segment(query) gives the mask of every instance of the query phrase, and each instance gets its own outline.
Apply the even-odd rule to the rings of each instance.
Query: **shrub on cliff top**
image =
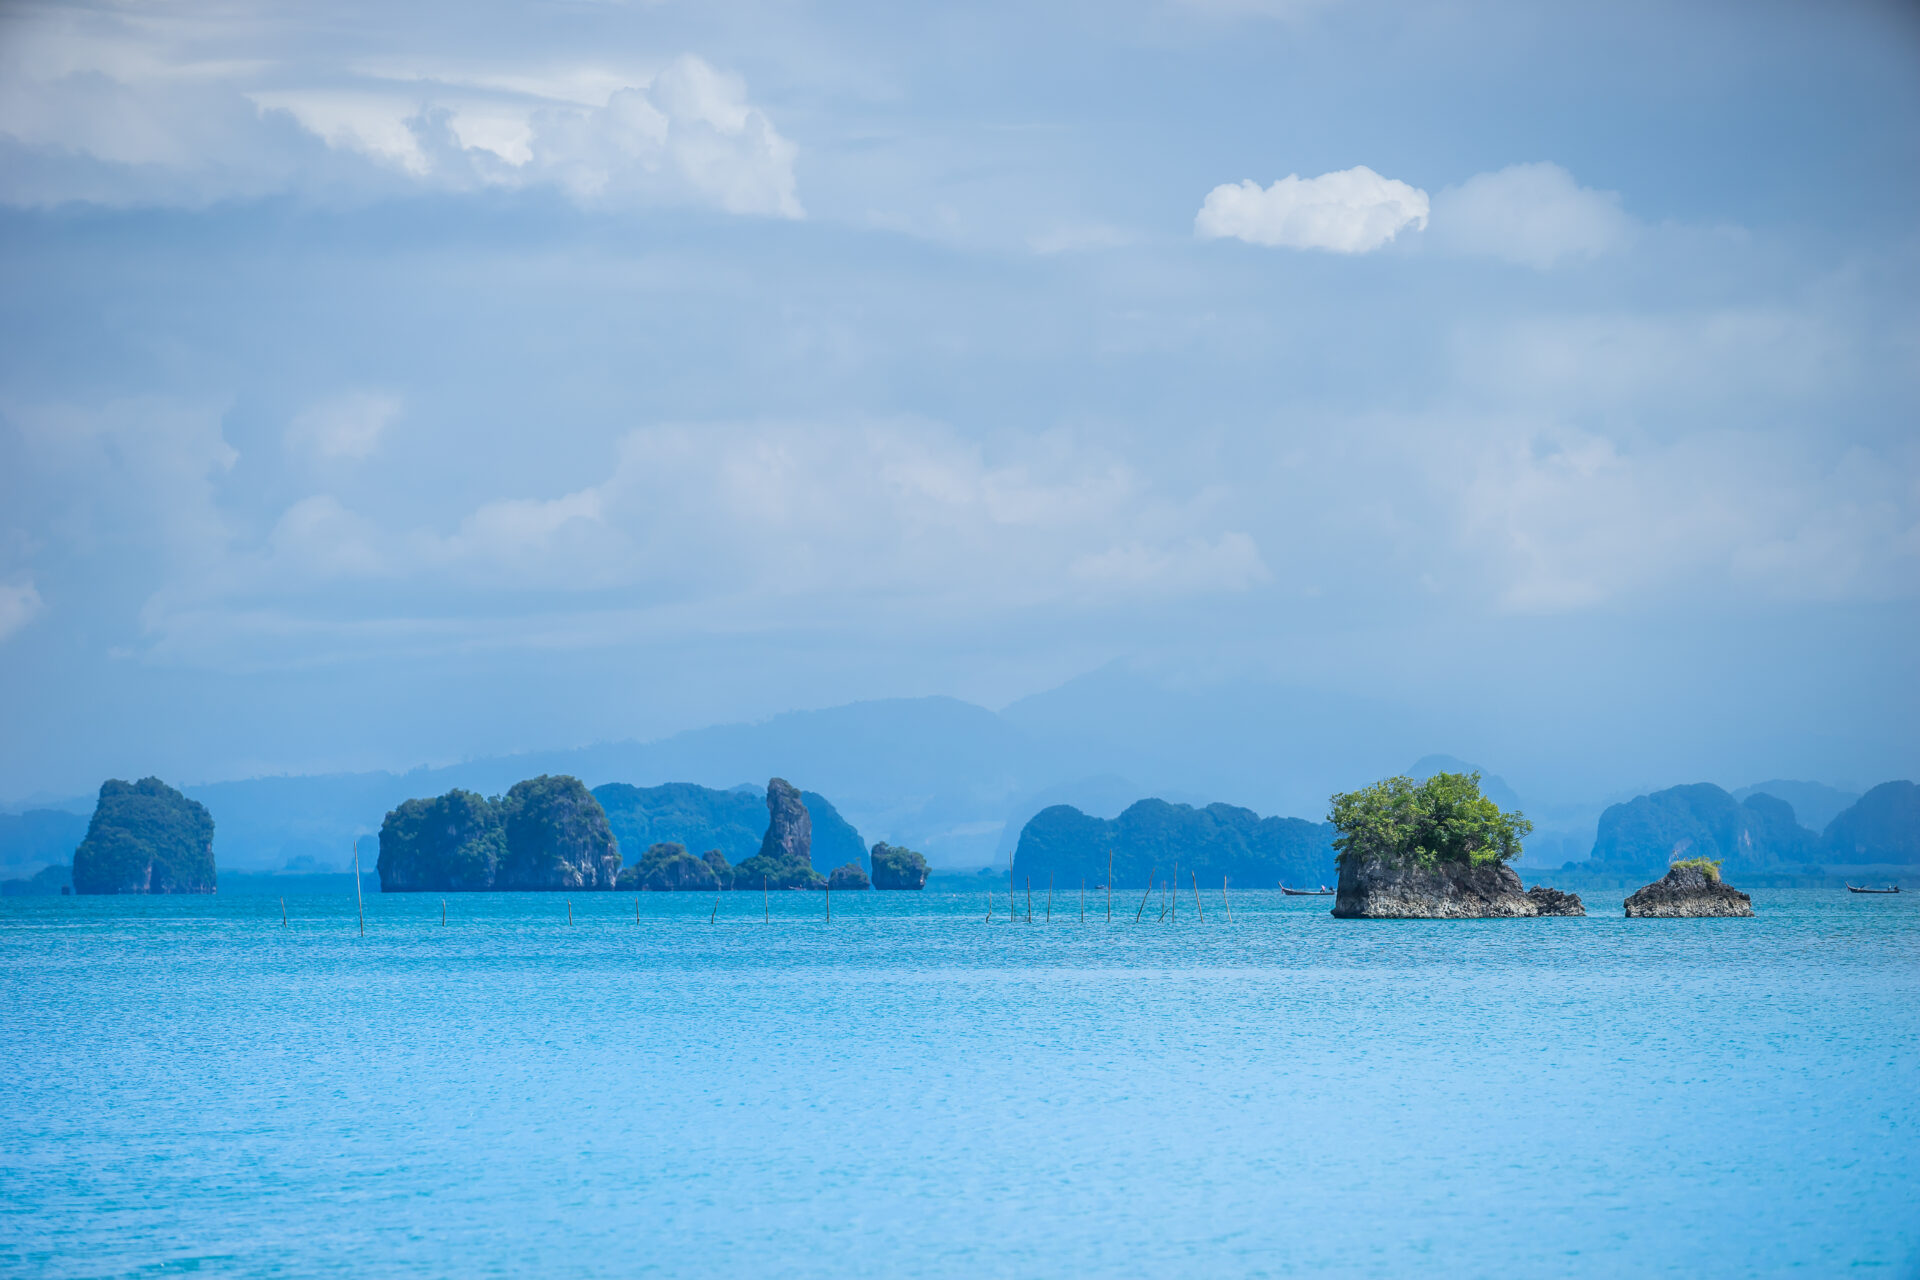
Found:
[[[1720,869],[1723,861],[1702,857],[1671,862],[1669,870],[1698,870],[1711,882],[1717,882],[1720,878]]]
[[[1355,792],[1333,795],[1330,818],[1338,833],[1333,842],[1341,866],[1354,859],[1376,858],[1395,866],[1481,865],[1514,859],[1521,851],[1521,840],[1533,826],[1519,811],[1505,812],[1479,792],[1480,774],[1442,773],[1417,784],[1405,775],[1386,779]]]

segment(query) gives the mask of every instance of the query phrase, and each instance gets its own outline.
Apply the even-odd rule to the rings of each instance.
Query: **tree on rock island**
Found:
[[[1334,842],[1340,867],[1373,859],[1390,866],[1432,869],[1449,865],[1477,866],[1510,861],[1520,854],[1522,838],[1532,831],[1532,824],[1519,812],[1504,813],[1479,791],[1480,774],[1442,773],[1418,783],[1405,776],[1389,778],[1358,791],[1333,795],[1330,819],[1338,832]]]

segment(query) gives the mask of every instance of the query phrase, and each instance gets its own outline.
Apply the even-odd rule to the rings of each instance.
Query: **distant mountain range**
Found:
[[[1241,681],[1200,688],[1174,685],[1111,667],[994,712],[951,698],[896,699],[784,714],[759,723],[713,726],[660,739],[495,757],[402,772],[269,777],[181,787],[214,814],[218,865],[235,871],[336,873],[349,867],[354,841],[376,833],[385,814],[404,800],[464,787],[490,796],[541,773],[572,774],[596,789],[615,783],[643,789],[680,782],[724,792],[779,776],[830,802],[863,848],[881,840],[919,850],[939,868],[1004,867],[1030,818],[1061,803],[1106,821],[1148,797],[1199,808],[1215,803],[1320,822],[1329,795],[1393,773],[1473,768],[1466,758],[1420,754],[1421,745],[1446,740],[1445,727],[1406,710],[1345,695]],[[0,814],[0,876],[17,876],[71,855],[93,806],[91,795],[38,805],[33,813]],[[1521,806],[1536,823],[1524,863],[1555,866],[1593,854],[1603,804],[1536,806],[1498,775],[1483,769],[1483,786],[1505,807]],[[1732,795],[1736,804],[1761,791],[1789,802],[1804,825],[1835,817],[1854,797],[1818,783],[1771,781]]]
[[[1592,855],[1583,863],[1568,862],[1567,869],[1655,875],[1675,859],[1704,857],[1724,862],[1727,874],[1764,873],[1824,866],[1884,867],[1920,864],[1920,787],[1909,781],[1893,781],[1876,786],[1831,817],[1820,833],[1800,823],[1793,805],[1778,792],[1799,793],[1825,811],[1836,792],[1819,784],[1773,782],[1731,793],[1713,784],[1691,784],[1654,792],[1608,808],[1601,816]]]

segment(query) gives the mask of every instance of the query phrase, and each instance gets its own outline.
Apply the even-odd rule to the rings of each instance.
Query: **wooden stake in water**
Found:
[[[1159,922],[1166,922],[1168,918],[1169,905],[1166,890],[1166,884],[1162,881],[1161,887],[1163,898],[1162,910],[1159,917]]]
[[[721,890],[717,883],[716,890],[716,894],[712,910],[710,914],[710,924],[717,922],[717,910],[720,900]],[[636,897],[636,911],[638,900]]]
[[[1230,900],[1228,893],[1228,884],[1227,877],[1223,874],[1223,903],[1225,907],[1227,922],[1232,923]]]
[[[445,926],[447,922],[447,911],[446,902],[443,898],[442,903],[442,925]]]
[[[571,905],[570,900],[567,900],[567,922],[570,927],[573,922],[571,911]]]
[[[357,845],[357,839],[353,847],[354,878],[356,890],[356,903],[359,920],[359,934],[364,937],[364,909],[362,897],[361,876]]]
[[[281,899],[283,910],[283,927],[289,924],[285,899],[283,896]]]
[[[1199,922],[1204,924],[1204,910],[1197,887],[1197,872],[1189,872],[1192,879],[1193,894],[1196,901],[1196,910],[1199,915]]]
[[[1145,905],[1151,893],[1154,884],[1153,877],[1153,868],[1150,864],[1149,877],[1149,883],[1146,890],[1143,894],[1142,900],[1136,914],[1136,923],[1139,923],[1143,915]]]
[[[988,905],[988,910],[985,918],[985,922],[990,923],[992,918],[993,907],[991,899],[991,892],[989,889],[987,893]]]

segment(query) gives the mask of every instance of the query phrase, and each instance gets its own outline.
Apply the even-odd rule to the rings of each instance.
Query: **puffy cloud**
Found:
[[[1568,257],[1593,257],[1625,245],[1635,226],[1622,210],[1618,193],[1580,187],[1569,172],[1552,162],[1516,165],[1475,176],[1457,186],[1445,188],[1434,197],[1428,241],[1451,252],[1489,256],[1543,270]]]
[[[400,415],[401,403],[398,397],[386,393],[358,391],[343,394],[311,407],[296,416],[289,425],[286,438],[289,445],[312,452],[323,458],[364,459],[375,453],[385,429]]]
[[[1218,186],[1209,192],[1195,220],[1195,233],[1205,238],[1236,238],[1258,245],[1360,254],[1383,247],[1406,227],[1425,228],[1429,214],[1428,194],[1401,181],[1385,178],[1363,165],[1309,179],[1290,175],[1263,189],[1251,180]]]
[[[43,611],[44,603],[31,577],[10,583],[0,583],[0,643],[28,625]]]

